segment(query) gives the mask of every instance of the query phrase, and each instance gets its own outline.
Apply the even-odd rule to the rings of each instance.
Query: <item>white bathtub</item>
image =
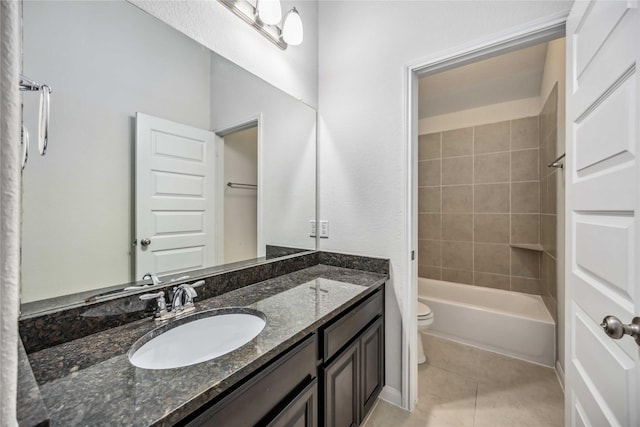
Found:
[[[446,338],[513,357],[552,367],[555,365],[555,323],[546,308],[540,296],[421,278],[418,278],[418,298],[429,306],[434,314],[434,321],[426,333]]]

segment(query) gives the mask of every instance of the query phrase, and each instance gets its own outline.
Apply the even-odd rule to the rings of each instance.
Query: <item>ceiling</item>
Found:
[[[547,42],[538,45],[515,51],[460,67],[424,77],[419,80],[419,119],[480,107],[494,104],[539,96],[544,68],[547,48]]]

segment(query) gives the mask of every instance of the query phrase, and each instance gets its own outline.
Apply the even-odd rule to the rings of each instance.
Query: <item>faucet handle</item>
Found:
[[[149,279],[151,280],[153,285],[157,285],[162,283],[162,282],[155,274],[151,273],[145,273],[142,278],[143,280],[147,280]]]
[[[167,311],[166,302],[164,296],[164,291],[158,291],[160,292],[140,295],[139,298],[141,300],[147,300],[156,299],[157,303],[157,309],[155,315],[156,318],[163,317],[168,313]]]

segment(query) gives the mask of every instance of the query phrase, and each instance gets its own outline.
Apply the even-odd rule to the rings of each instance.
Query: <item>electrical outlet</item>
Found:
[[[315,220],[311,220],[309,221],[310,225],[310,237],[316,237],[316,222]]]
[[[329,221],[327,220],[321,220],[319,224],[320,225],[319,234],[320,238],[329,238]]]

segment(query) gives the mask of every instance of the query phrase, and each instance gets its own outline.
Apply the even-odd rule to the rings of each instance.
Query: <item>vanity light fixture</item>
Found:
[[[286,49],[290,45],[298,45],[302,43],[303,37],[303,31],[301,18],[296,8],[292,8],[282,20],[282,11],[281,7],[280,0],[217,0],[223,5],[244,21],[250,25],[282,50]],[[280,25],[282,21],[282,28]]]
[[[296,46],[301,44],[303,40],[303,28],[302,21],[298,12],[294,6],[287,14],[284,19],[282,33],[282,37],[285,42],[290,45]]]
[[[281,22],[282,16],[282,11],[281,7],[280,0],[257,0],[257,4],[256,7],[258,16],[263,23],[269,25],[277,25]]]

